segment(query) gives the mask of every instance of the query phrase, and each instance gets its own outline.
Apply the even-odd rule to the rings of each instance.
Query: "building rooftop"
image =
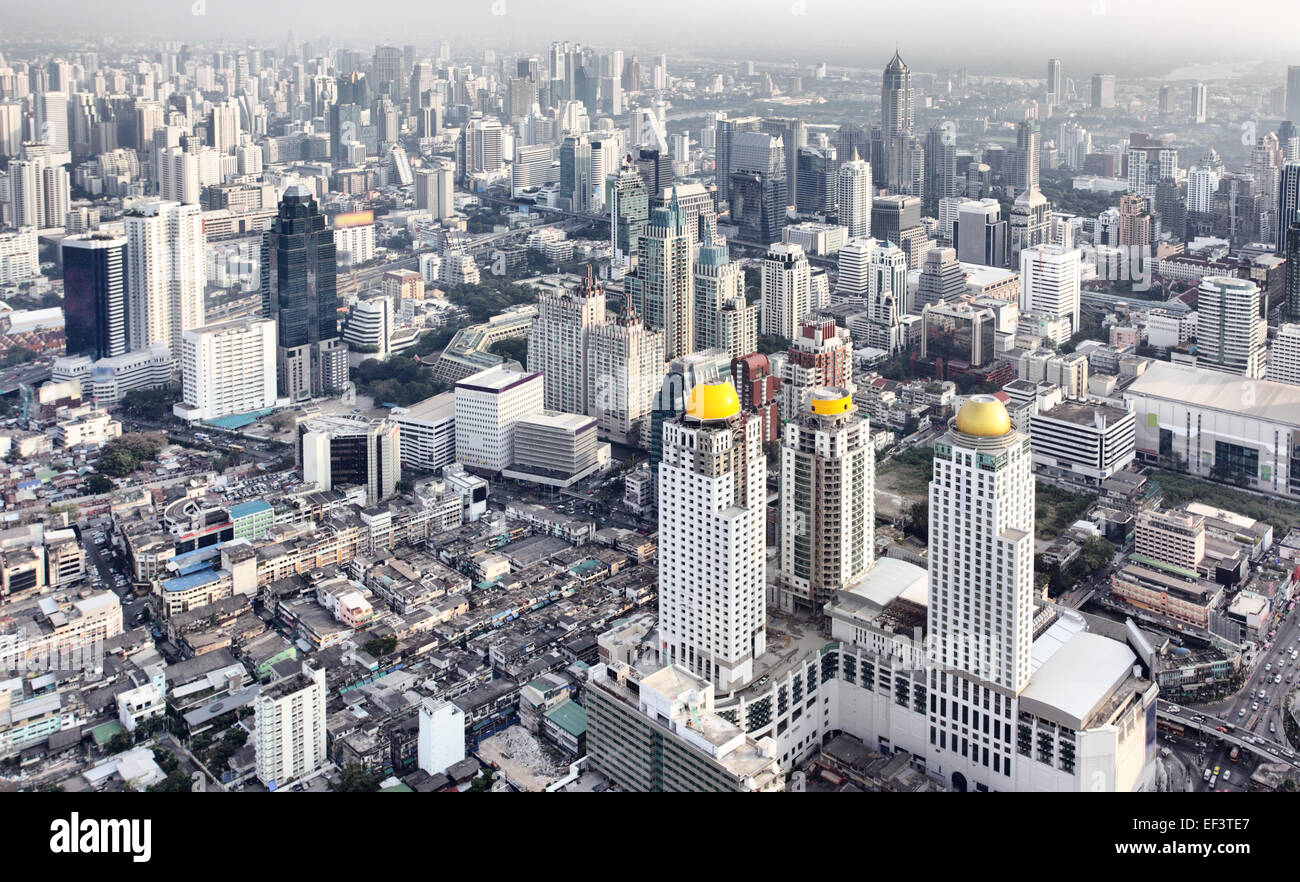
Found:
[[[497,365],[472,375],[456,383],[456,388],[493,393],[501,393],[534,379],[541,379],[541,373],[514,370],[504,365]]]
[[[1086,728],[1096,713],[1130,674],[1138,658],[1125,643],[1087,632],[1085,622],[1078,614],[1066,613],[1034,642],[1032,649],[1032,676],[1019,698],[1021,709],[1078,730]]]
[[[446,392],[431,397],[402,408],[394,408],[391,412],[392,418],[428,422],[438,422],[454,418],[455,398],[454,392]]]
[[[1243,395],[1243,377],[1235,374],[1161,362],[1152,362],[1125,392],[1126,397],[1134,396],[1162,399],[1190,406],[1216,410],[1232,415],[1243,415],[1300,428],[1300,386],[1257,379],[1249,381],[1254,395]]]

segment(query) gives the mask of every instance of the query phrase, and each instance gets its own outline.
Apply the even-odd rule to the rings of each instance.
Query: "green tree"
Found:
[[[330,783],[329,790],[336,792],[377,792],[382,778],[380,774],[367,771],[364,767],[358,764],[348,764],[342,769],[339,781]]]

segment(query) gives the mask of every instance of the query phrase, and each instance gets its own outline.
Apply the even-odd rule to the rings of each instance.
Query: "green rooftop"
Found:
[[[102,747],[106,744],[115,736],[126,731],[120,722],[116,720],[111,720],[90,729],[98,747]]]
[[[1136,553],[1132,553],[1128,556],[1131,561],[1187,578],[1195,580],[1199,578],[1199,574],[1194,571],[1187,569]]]
[[[565,731],[576,738],[584,736],[586,729],[586,712],[582,706],[571,700],[567,700],[556,707],[544,716]]]

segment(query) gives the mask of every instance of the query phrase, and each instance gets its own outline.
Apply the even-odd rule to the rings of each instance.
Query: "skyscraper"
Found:
[[[1114,108],[1116,104],[1116,80],[1115,75],[1097,73],[1092,76],[1091,91],[1091,106],[1093,110]]]
[[[929,600],[927,614],[931,695],[935,700],[929,712],[931,755],[958,788],[1009,789],[1019,727],[1014,704],[1032,674],[1035,483],[1028,436],[1013,430],[1005,406],[993,396],[976,395],[962,405],[949,433],[936,445],[929,495]]]
[[[763,260],[761,280],[761,330],[763,334],[778,336],[787,339],[793,338],[798,327],[811,308],[810,266],[802,246],[795,243],[775,243],[770,247]]]
[[[615,261],[625,266],[639,250],[638,240],[649,218],[649,196],[640,174],[633,168],[625,167],[616,173],[610,174],[606,181],[605,203],[611,215],[611,245]]]
[[[714,684],[721,691],[729,691],[752,680],[755,661],[766,651],[766,560],[765,549],[766,459],[762,451],[762,425],[758,416],[742,412],[737,394],[729,380],[697,384],[691,389],[684,415],[664,423],[662,459],[658,468],[660,597],[659,624],[664,663],[680,665]]]
[[[1277,217],[1278,232],[1277,241],[1277,254],[1286,253],[1286,238],[1287,232],[1293,224],[1300,220],[1300,161],[1288,161],[1282,168],[1279,183]]]
[[[842,163],[837,173],[837,199],[839,224],[847,228],[847,238],[869,237],[871,233],[872,191],[871,167],[865,160],[857,159]]]
[[[884,70],[882,78],[880,139],[879,156],[874,153],[870,158],[884,185],[892,192],[921,195],[913,185],[917,165],[923,166],[923,145],[919,151],[921,155],[920,162],[914,161],[912,147],[914,120],[914,96],[909,69],[896,51]]]
[[[730,182],[730,211],[732,223],[740,227],[740,238],[748,242],[771,243],[780,239],[785,222],[789,202],[786,184],[786,167],[784,149],[781,138],[758,132],[742,132],[734,136],[732,148]]]
[[[694,347],[694,314],[692,272],[696,247],[694,232],[690,229],[675,190],[668,206],[654,209],[638,241],[639,260],[636,275],[630,282],[629,294],[636,309],[650,326],[664,330],[666,357],[670,359],[693,352]]]
[[[1248,280],[1219,276],[1207,276],[1201,279],[1197,299],[1197,365],[1201,368],[1237,374],[1257,380],[1265,375],[1267,324],[1262,313],[1261,292],[1256,284]]]
[[[707,245],[699,250],[693,270],[695,316],[694,325],[696,350],[719,348],[727,350],[734,360],[757,350],[758,307],[746,303],[742,266],[730,260],[727,246]]]
[[[537,316],[532,323],[527,346],[528,369],[544,375],[544,401],[546,409],[577,414],[590,414],[591,403],[587,394],[592,386],[587,360],[589,330],[606,322],[605,294],[603,287],[591,276],[589,267],[587,278],[577,287],[542,291],[539,296]]]
[[[625,305],[615,320],[593,326],[589,329],[587,347],[588,400],[591,406],[588,414],[596,419],[598,436],[616,443],[638,445],[648,424],[665,372],[664,331],[647,327],[641,317]]]
[[[127,239],[104,232],[65,237],[60,244],[64,281],[64,305],[67,355],[87,355],[95,360],[125,354],[129,349],[129,317],[127,291]]]
[[[1293,321],[1300,321],[1300,221],[1286,228],[1284,254],[1286,261],[1285,297],[1284,306],[1286,316]]]
[[[1195,124],[1204,124],[1207,119],[1207,91],[1204,84],[1198,82],[1191,87],[1191,109],[1190,120]]]
[[[300,184],[286,189],[270,229],[264,234],[261,254],[262,314],[277,321],[277,373],[280,394],[299,402],[342,389],[347,380],[346,350],[339,340],[337,317],[336,260],[333,230],[327,226],[310,190]]]
[[[1286,118],[1295,121],[1300,120],[1300,66],[1288,66],[1286,80]]]
[[[146,349],[157,344],[166,344],[174,360],[180,360],[184,332],[206,324],[205,299],[205,239],[201,206],[159,201],[140,204],[124,214],[128,252],[128,273],[130,350]]]
[[[940,201],[955,194],[957,185],[956,166],[956,147],[950,129],[937,125],[930,129],[926,136],[925,145],[925,160],[926,182],[923,194],[923,202],[926,213],[932,216],[937,215]]]
[[[1054,106],[1061,103],[1063,96],[1064,86],[1063,88],[1061,61],[1059,58],[1051,58],[1048,62],[1046,90],[1048,99]]]
[[[1079,331],[1081,252],[1077,249],[1068,249],[1060,245],[1044,244],[1022,250],[1020,254],[1021,287],[1020,296],[1020,308],[1023,312],[1070,319],[1072,334]]]
[[[730,185],[732,166],[733,142],[736,135],[742,132],[757,132],[761,121],[759,117],[745,117],[735,119],[719,118],[715,125],[715,170],[719,201],[718,208],[720,212],[730,205]]]
[[[797,210],[802,213],[826,214],[835,207],[837,181],[835,168],[836,164],[833,151],[812,147],[798,148],[796,173],[797,185],[795,200]]]
[[[839,591],[866,573],[874,562],[874,452],[868,420],[858,412],[849,389],[831,387],[813,387],[807,402],[783,430],[781,457],[780,561],[779,594],[782,609],[820,610]]]

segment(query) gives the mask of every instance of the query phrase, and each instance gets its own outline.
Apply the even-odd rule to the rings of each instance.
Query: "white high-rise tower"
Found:
[[[872,205],[872,172],[869,163],[860,159],[853,159],[843,163],[837,173],[837,198],[839,224],[847,228],[847,237],[869,237]]]
[[[762,450],[762,423],[757,415],[742,413],[737,393],[728,381],[695,384],[682,417],[663,423],[663,454],[658,477],[660,524],[660,630],[664,663],[679,665],[710,681],[722,693],[747,683],[752,678],[755,660],[765,652],[765,563],[766,458]]]
[[[181,356],[185,331],[203,326],[205,322],[205,239],[201,206],[165,201],[140,204],[124,215],[128,245],[129,313],[132,350],[144,349],[158,343],[168,346],[175,360]]]
[[[1013,430],[1005,406],[993,396],[975,395],[962,406],[948,434],[936,446],[930,489],[928,648],[931,703],[929,712],[931,751],[944,773],[960,775],[973,786],[1010,790],[1017,721],[1013,701],[1030,681],[1033,634],[1033,576],[1035,492],[1029,437]]]

